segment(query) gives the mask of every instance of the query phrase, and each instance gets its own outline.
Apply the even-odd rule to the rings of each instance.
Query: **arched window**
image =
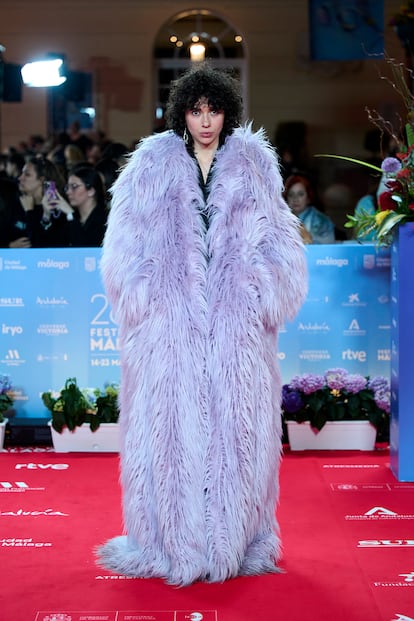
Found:
[[[164,126],[164,117],[171,81],[176,79],[194,63],[206,59],[214,66],[224,68],[231,68],[240,79],[245,110],[247,114],[247,100],[245,46],[242,34],[238,30],[212,11],[204,9],[195,9],[182,12],[170,19],[159,31],[154,44],[155,81],[154,90],[154,130],[162,130]]]

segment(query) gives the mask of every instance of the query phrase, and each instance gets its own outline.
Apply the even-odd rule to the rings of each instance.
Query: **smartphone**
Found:
[[[55,183],[54,181],[45,181],[44,184],[44,188],[46,196],[47,199],[49,203],[52,203],[58,201],[58,196]]]

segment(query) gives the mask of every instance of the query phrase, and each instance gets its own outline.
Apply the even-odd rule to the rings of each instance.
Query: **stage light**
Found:
[[[195,62],[199,62],[204,60],[205,56],[205,50],[206,52],[205,45],[202,43],[193,43],[190,47],[190,53],[191,61]]]
[[[23,81],[26,86],[33,87],[45,87],[58,86],[62,84],[67,80],[66,76],[61,76],[59,71],[63,64],[63,60],[60,58],[54,58],[54,59],[30,62],[25,64],[22,68],[21,72]]]

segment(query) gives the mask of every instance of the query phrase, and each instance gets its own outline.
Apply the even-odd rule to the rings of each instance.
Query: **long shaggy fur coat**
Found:
[[[120,392],[121,464],[125,534],[109,541],[98,550],[99,563],[114,572],[141,577],[159,577],[174,585],[186,585],[198,580],[217,582],[239,575],[276,571],[281,546],[275,514],[278,492],[278,470],[281,451],[280,378],[276,359],[278,327],[295,315],[307,292],[306,263],[296,219],[281,197],[282,182],[275,153],[261,131],[255,134],[250,126],[237,128],[217,153],[207,206],[200,189],[197,162],[189,155],[182,139],[171,131],[144,138],[113,187],[113,201],[104,245],[101,267],[106,290],[119,326],[122,371]],[[202,212],[208,212],[208,231]]]

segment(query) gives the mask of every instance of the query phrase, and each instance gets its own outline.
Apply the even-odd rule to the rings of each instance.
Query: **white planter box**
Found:
[[[294,421],[287,421],[288,437],[291,450],[374,450],[377,430],[369,421],[337,421],[327,422],[324,426],[321,431],[316,433],[311,427],[309,422],[297,423]]]
[[[94,432],[90,431],[89,423],[76,428],[73,432],[66,428],[60,433],[55,431],[50,423],[53,445],[56,452],[119,452],[120,444],[119,427],[119,423],[104,423]]]
[[[8,420],[7,418],[3,418],[5,419],[1,422],[0,423],[0,449],[2,450],[4,446],[5,432],[6,427]]]

